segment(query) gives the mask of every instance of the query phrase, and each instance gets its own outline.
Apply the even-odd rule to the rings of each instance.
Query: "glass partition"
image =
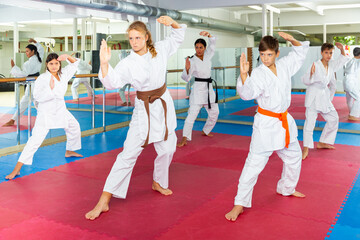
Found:
[[[82,131],[111,129],[126,125],[130,121],[136,95],[134,89],[127,85],[122,89],[116,89],[112,90],[104,89],[102,84],[97,77],[90,76],[82,78],[73,78],[69,83],[65,98],[67,108],[75,117],[79,121]],[[212,60],[212,72],[211,77],[217,82],[220,112],[219,120],[233,119],[241,121],[252,122],[251,114],[242,116],[238,112],[249,107],[254,108],[257,104],[253,101],[247,102],[240,100],[236,97],[236,84],[239,73],[239,60],[241,53],[251,54],[252,69],[261,64],[257,48],[218,48]],[[189,96],[191,89],[191,80],[188,85],[181,77],[186,57],[194,54],[194,49],[180,49],[168,60],[166,79],[168,88],[174,100],[175,107],[179,118],[186,118],[189,105]],[[291,107],[289,111],[296,120],[298,125],[302,127],[305,119],[304,94],[306,87],[302,82],[301,78],[315,61],[321,58],[319,47],[310,47],[305,62],[299,71],[293,76],[292,81],[293,94]],[[7,99],[1,103],[1,125],[8,121],[16,109],[14,83],[10,83],[11,89],[1,90],[0,99]],[[340,120],[339,130],[348,128],[344,119],[347,112],[345,96],[343,92],[343,72],[342,67],[337,73],[337,91],[334,104],[339,112]],[[26,143],[29,135],[28,126],[33,127],[37,113],[36,109],[32,103],[30,125],[27,110],[20,119],[20,143]],[[1,127],[0,140],[4,141],[4,147],[16,146],[17,142],[17,130],[16,125],[8,128]],[[99,66],[99,51],[80,51],[82,60],[86,63],[91,63],[92,67],[91,73],[97,74]],[[130,50],[112,50],[111,66],[115,67],[118,62],[129,54]],[[80,83],[77,88],[78,100],[74,100],[72,85],[79,79],[83,82],[89,82],[95,94],[93,98],[84,84]],[[66,134],[63,129],[54,129],[49,132],[47,139],[52,139],[58,137],[62,137]],[[24,53],[18,53],[16,65],[21,66],[27,59]],[[280,47],[280,58],[292,50],[288,47]],[[203,109],[197,118],[206,118],[208,114]],[[24,86],[20,83],[19,92],[20,99],[24,93]],[[72,54],[72,51],[59,51],[58,54]],[[236,105],[226,105],[231,100],[237,100]],[[316,127],[323,127],[323,121],[319,121]],[[338,57],[341,52],[335,51],[334,58]],[[0,75],[0,77],[9,77],[9,73]],[[42,73],[46,65],[42,64]],[[68,63],[63,62],[63,68]],[[48,53],[44,56],[44,62]]]

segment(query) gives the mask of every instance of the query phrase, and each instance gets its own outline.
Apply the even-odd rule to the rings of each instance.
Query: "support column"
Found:
[[[14,22],[13,37],[13,49],[14,53],[13,57],[15,64],[16,62],[16,53],[20,52],[19,51],[19,36],[18,23],[16,22]]]
[[[13,58],[15,65],[16,63],[16,54],[18,53],[19,49],[19,36],[18,23],[16,22],[14,22],[13,35]],[[18,111],[18,117],[20,114],[19,105],[20,101],[18,101],[20,98],[19,88],[19,84],[17,83],[15,86],[14,91],[15,89],[15,102],[17,103]],[[18,145],[20,141],[20,130],[21,129],[17,128],[18,140]],[[21,125],[20,124],[20,118],[18,118],[17,121],[17,126]]]
[[[82,18],[84,19],[81,19],[81,51],[85,51],[86,49],[86,19]]]
[[[77,51],[77,43],[78,45],[77,38],[77,20],[79,19],[75,18],[73,20],[73,50],[74,52]]]
[[[97,47],[96,38],[96,22],[94,21],[92,21],[92,25],[93,29],[91,43],[91,48],[92,50],[96,50],[97,49],[96,45]]]
[[[263,4],[262,7],[262,35],[263,37],[267,35],[267,8],[265,4]]]
[[[65,43],[65,50],[66,52],[69,51],[68,44],[69,44],[68,40],[68,36],[65,36],[65,40],[64,38],[65,42],[64,45]]]
[[[326,43],[327,41],[327,31],[326,24],[324,24],[323,27],[323,43]]]
[[[269,22],[269,35],[273,36],[273,12],[271,9],[269,12],[270,17]]]

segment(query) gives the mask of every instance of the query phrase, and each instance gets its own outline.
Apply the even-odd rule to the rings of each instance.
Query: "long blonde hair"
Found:
[[[135,21],[128,27],[127,32],[129,33],[130,30],[135,30],[140,32],[145,33],[145,37],[147,35],[148,36],[148,40],[146,41],[146,45],[152,55],[153,58],[157,56],[157,53],[153,43],[151,34],[149,30],[147,28],[145,24],[141,21]]]

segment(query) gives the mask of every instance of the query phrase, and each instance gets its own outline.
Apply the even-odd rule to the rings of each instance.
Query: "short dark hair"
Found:
[[[57,60],[59,56],[57,56],[59,55],[55,53],[51,53],[47,56],[46,63],[46,68],[49,72],[49,70],[47,66],[48,63],[54,59],[55,59]],[[61,64],[60,62],[60,67],[58,71],[58,73],[62,74],[61,73]]]
[[[273,50],[276,54],[279,50],[279,40],[272,36],[267,35],[269,36],[264,36],[261,40],[259,44],[259,48],[258,48],[260,52],[268,50]]]
[[[76,58],[80,58],[81,57],[81,53],[80,52],[76,52],[75,55]]]
[[[353,54],[355,57],[360,56],[360,48],[359,47],[355,47],[353,50]]]
[[[195,47],[197,45],[195,44],[201,43],[206,49],[207,44],[205,40],[201,38],[200,38],[196,40],[194,44]]]
[[[325,51],[326,50],[330,50],[334,48],[334,45],[330,43],[326,43],[322,44],[321,48],[321,52]]]

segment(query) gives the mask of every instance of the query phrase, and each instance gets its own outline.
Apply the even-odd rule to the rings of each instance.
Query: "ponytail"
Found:
[[[25,47],[31,50],[29,51],[34,51],[34,55],[36,55],[38,59],[38,60],[41,64],[42,61],[39,54],[37,50],[37,47],[35,45],[31,44],[30,44]]]
[[[128,32],[131,30],[136,30],[143,33],[148,36],[148,40],[146,41],[146,45],[153,58],[157,56],[157,53],[153,43],[152,38],[150,31],[149,31],[144,23],[140,21],[135,21],[128,27],[127,32]]]
[[[157,56],[157,53],[153,43],[151,34],[149,30],[147,30],[148,39],[146,43],[148,48],[149,48],[150,54],[151,52],[152,58],[153,58]]]
[[[42,61],[40,57],[39,52],[36,51],[36,55],[38,59],[39,62],[42,63]]]

